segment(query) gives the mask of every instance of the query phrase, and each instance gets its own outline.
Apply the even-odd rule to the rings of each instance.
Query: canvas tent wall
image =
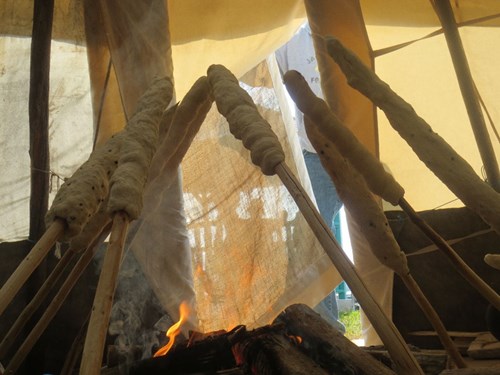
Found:
[[[441,33],[382,55],[374,52],[423,37],[441,28],[430,1],[365,0],[359,3],[350,1],[276,1],[212,1],[209,6],[204,2],[194,1],[169,1],[166,7],[162,1],[143,2],[151,9],[163,9],[163,13],[146,12],[148,21],[162,19],[168,9],[169,27],[172,44],[172,60],[177,99],[181,99],[189,87],[213,63],[223,63],[239,77],[263,60],[288,39],[305,19],[308,13],[317,32],[337,34],[368,62],[376,55],[374,66],[377,73],[399,93],[482,175],[482,166],[459,92],[445,40]],[[56,1],[52,51],[51,112],[51,180],[55,191],[60,178],[68,177],[90,152],[94,140],[101,142],[122,126],[128,110],[122,90],[135,75],[126,75],[115,56],[106,97],[99,94],[99,84],[105,81],[110,58],[107,46],[129,40],[94,40],[96,48],[89,55],[93,90],[92,97],[88,79],[85,22],[95,16],[94,7],[105,2],[63,1]],[[26,101],[29,75],[29,39],[32,14],[31,3],[27,1],[4,1],[0,9],[1,59],[3,66],[1,79],[3,96],[1,105],[3,141],[1,150],[4,169],[1,182],[0,212],[2,216],[0,238],[6,242],[27,237],[29,212],[28,213],[30,166],[28,148]],[[341,78],[336,78],[330,100],[345,122],[373,152],[379,155],[406,190],[406,198],[419,210],[459,204],[451,192],[430,173],[393,131],[380,113],[375,120],[373,107],[346,85]],[[499,95],[500,74],[496,68],[500,59],[498,17],[461,27],[461,32],[475,82],[493,123],[498,123],[500,115]],[[500,14],[500,4],[495,0],[477,1],[452,1],[456,19],[463,23]],[[367,255],[357,253],[357,263],[365,277],[380,280],[383,269]],[[149,30],[147,22],[132,29],[119,31],[118,35],[133,37],[147,31],[161,42],[164,34]],[[378,288],[378,299],[390,313],[390,275]],[[105,104],[97,134],[92,125],[91,102],[96,109],[103,97]],[[115,15],[104,7],[99,21],[109,28]],[[140,48],[156,54],[158,43],[146,39],[147,43]],[[500,152],[500,141],[489,127],[496,155]],[[226,177],[228,181],[237,181],[241,178],[236,169]],[[329,61],[322,72],[335,70]],[[353,96],[362,102],[362,109],[352,101]],[[333,286],[338,275],[326,283]]]

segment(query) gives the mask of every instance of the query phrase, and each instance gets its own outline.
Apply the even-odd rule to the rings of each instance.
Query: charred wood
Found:
[[[341,374],[394,375],[393,371],[383,364],[379,362],[371,356],[342,335],[342,334],[325,321],[315,312],[307,306],[302,304],[290,305],[275,321],[285,323],[288,335],[298,336],[302,338],[302,344],[300,348],[330,373]]]
[[[195,341],[188,346],[189,341],[184,342],[174,346],[165,356],[156,357],[140,361],[133,364],[127,369],[122,369],[121,374],[140,375],[169,374],[173,375],[188,374],[216,374],[219,370],[231,369],[237,367],[231,351],[231,345],[230,338],[233,332],[206,337],[202,340]]]
[[[287,337],[284,333],[284,327],[268,326],[252,332],[246,337],[233,346],[233,352],[235,355],[237,364],[248,368],[250,374],[275,375],[297,374],[298,375],[324,375],[329,374],[298,348],[297,339],[292,337]]]

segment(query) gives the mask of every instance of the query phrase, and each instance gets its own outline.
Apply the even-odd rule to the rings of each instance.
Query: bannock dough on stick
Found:
[[[339,195],[346,208],[358,224],[371,247],[372,251],[379,261],[391,269],[399,275],[405,275],[409,273],[406,257],[400,248],[392,233],[391,229],[383,212],[371,193],[362,176],[352,167],[347,159],[343,157],[332,142],[324,138],[316,125],[312,124],[310,119],[305,115],[306,131],[309,139],[320,156],[322,164],[334,182]]]
[[[112,221],[107,211],[107,200],[100,205],[98,212],[94,214],[83,228],[81,232],[75,236],[71,238],[70,243],[70,250],[76,252],[80,252],[86,250],[101,233],[103,229]]]
[[[148,175],[151,161],[158,145],[159,122],[163,114],[172,98],[173,92],[172,82],[167,78],[156,79],[140,99],[136,112],[130,120],[123,132],[123,141],[117,168],[110,181],[111,187],[108,208],[110,214],[120,211],[125,211],[131,220],[137,219],[142,209],[144,188]]]
[[[182,100],[177,106],[170,125],[163,141],[159,147],[151,168],[151,173],[150,178],[156,177],[162,168],[171,169],[177,168],[185,155],[211,107],[213,102],[213,98],[211,94],[211,89],[206,76],[201,76],[193,85]]]
[[[276,166],[285,160],[284,152],[275,134],[272,130],[269,124],[259,113],[251,97],[240,87],[237,79],[228,69],[221,65],[213,65],[209,67],[207,75],[218,110],[228,121],[231,133],[238,139],[241,139],[245,147],[250,150],[252,162],[260,167],[262,171],[265,175],[274,175]]]
[[[285,85],[290,95],[299,109],[313,121],[324,136],[335,144],[341,154],[348,158],[349,162],[362,174],[371,190],[376,194],[394,205],[398,205],[399,200],[404,196],[404,189],[390,174],[386,172],[382,164],[363,146],[349,129],[345,127],[329,108],[325,101],[319,98],[314,94],[305,80],[299,72],[293,70],[286,72],[283,78]]]
[[[63,219],[67,224],[65,233],[61,240],[65,241],[79,234],[90,219],[97,212],[109,193],[109,181],[110,177],[114,172],[117,166],[121,147],[121,136],[118,134],[114,136],[103,145],[94,150],[87,161],[61,186],[46,216],[46,220],[47,226],[57,218]]]
[[[114,195],[112,208],[121,209],[128,208],[128,201],[135,199],[131,209],[126,212],[135,214],[139,209],[143,197],[137,198],[138,189],[134,187],[142,182],[142,175],[148,173],[148,166],[156,147],[159,117],[171,99],[173,90],[171,82],[166,78],[157,80],[142,98],[138,106],[141,111],[134,116],[125,130],[113,136],[104,144],[93,151],[89,158],[60,188],[46,216],[46,222],[49,226],[56,218],[63,219],[67,226],[61,240],[66,241],[81,233],[89,221],[98,211],[110,193],[110,186],[114,184]],[[138,171],[138,175],[127,179],[127,173],[138,169],[138,164],[145,169]],[[86,240],[84,233],[81,238],[77,240],[79,249]],[[137,194],[128,196],[130,185]],[[122,171],[116,175],[118,165],[122,165]],[[122,201],[117,197],[121,195],[116,193],[122,193]],[[116,184],[117,179],[120,183]]]
[[[345,75],[349,84],[367,97],[385,113],[391,125],[410,146],[420,159],[464,204],[475,212],[498,233],[500,233],[500,194],[480,178],[469,164],[415,112],[411,105],[398,96],[392,89],[369,69],[350,51],[345,48],[338,40],[332,37],[326,37],[327,52],[335,60]]]

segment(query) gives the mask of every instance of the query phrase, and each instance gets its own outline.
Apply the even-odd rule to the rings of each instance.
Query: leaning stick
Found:
[[[109,244],[105,255],[95,297],[83,352],[80,374],[85,375],[85,374],[92,375],[100,372],[106,335],[107,331],[114,294],[116,288],[119,271],[129,224],[129,217],[125,212],[121,211],[114,215]]]
[[[419,374],[423,373],[415,358],[394,325],[384,314],[366,287],[349,260],[338,244],[314,205],[296,178],[284,162],[284,153],[276,136],[267,122],[260,116],[254,103],[249,95],[239,87],[237,79],[225,67],[218,65],[212,65],[208,71],[208,77],[219,112],[227,118],[231,131],[235,137],[242,140],[246,148],[250,149],[252,161],[261,168],[264,174],[269,175],[277,174],[290,193],[321,245],[353,292],[381,338],[392,357],[399,373],[412,374]]]
[[[99,239],[103,229],[107,227],[110,222],[110,218],[106,210],[106,205],[102,204],[99,210],[90,220],[79,234],[71,239],[70,246],[36,294],[27,306],[25,307],[0,344],[0,357],[3,357],[29,319],[38,308],[51,290],[58,281],[64,270],[76,253],[81,252],[90,247],[94,246]]]
[[[26,307],[23,310],[0,343],[0,358],[3,358],[14,341],[28,321],[44,300],[62,275],[64,270],[73,258],[76,253],[68,249],[64,254],[36,294]]]
[[[74,374],[74,369],[82,353],[85,338],[85,334],[90,317],[91,313],[90,310],[85,319],[73,341],[73,342],[67,354],[63,365],[60,372],[60,375],[70,375]]]
[[[459,368],[464,368],[466,365],[458,350],[451,339],[441,320],[411,275],[407,263],[406,255],[402,252],[391,230],[384,213],[367,186],[365,181],[361,175],[339,152],[336,147],[330,140],[325,138],[316,125],[311,122],[309,117],[305,116],[306,131],[309,139],[319,155],[323,166],[335,184],[338,194],[348,211],[361,228],[361,231],[367,240],[373,253],[381,263],[393,270],[404,282],[412,296],[436,331],[443,346]]]
[[[0,315],[2,315],[5,310],[22,286],[33,272],[47,255],[50,250],[55,243],[64,233],[66,225],[63,220],[58,219],[51,224],[43,235],[9,278],[0,290]]]
[[[121,148],[116,170],[111,177],[107,211],[113,218],[113,223],[109,245],[104,260],[97,288],[83,352],[80,374],[92,375],[100,372],[107,329],[115,290],[126,238],[130,221],[138,218],[143,208],[143,194],[152,160],[158,146],[159,126],[164,111],[171,100],[173,89],[172,82],[166,78],[155,80],[138,102],[137,111],[127,124],[123,133],[123,142]]]
[[[342,155],[348,159],[350,163],[363,177],[370,190],[394,205],[400,205],[412,222],[426,234],[449,259],[463,277],[487,300],[496,307],[500,307],[500,298],[497,293],[476,274],[458,255],[448,243],[421,218],[404,198],[404,190],[394,177],[385,171],[379,160],[375,158],[339,120],[324,101],[314,94],[302,76],[297,71],[289,71],[284,76],[284,82],[291,96],[299,109],[312,120],[327,141],[333,143]]]
[[[399,96],[358,58],[333,37],[327,37],[325,41],[329,55],[333,58],[345,75],[349,84],[367,97],[385,113],[391,125],[408,144],[420,159],[465,205],[475,212],[500,235],[500,194],[478,176],[473,169],[446,141],[433,131],[429,124],[419,117],[411,106]]]
[[[325,251],[357,299],[390,354],[397,368],[397,373],[414,374],[421,374],[422,371],[394,324],[386,317],[380,307],[373,298],[350,261],[338,244],[312,202],[294,175],[284,163],[280,163],[275,167],[276,173],[288,190]]]
[[[16,372],[24,360],[47,327],[59,310],[65,300],[82,274],[85,270],[97,251],[99,247],[100,240],[104,238],[109,232],[109,226],[104,228],[101,234],[82,255],[47,308],[44,313],[11,360],[5,370],[5,374],[12,374]]]
[[[454,250],[440,235],[421,218],[404,198],[402,198],[399,203],[400,206],[412,221],[417,226],[427,235],[449,259],[456,269],[469,284],[490,303],[498,310],[500,311],[500,295],[478,275]]]

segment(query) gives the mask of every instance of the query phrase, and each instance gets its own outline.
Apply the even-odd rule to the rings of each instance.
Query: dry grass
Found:
[[[360,310],[355,310],[339,314],[339,320],[345,325],[346,331],[345,335],[349,340],[360,339],[362,336],[361,324],[360,315]]]

